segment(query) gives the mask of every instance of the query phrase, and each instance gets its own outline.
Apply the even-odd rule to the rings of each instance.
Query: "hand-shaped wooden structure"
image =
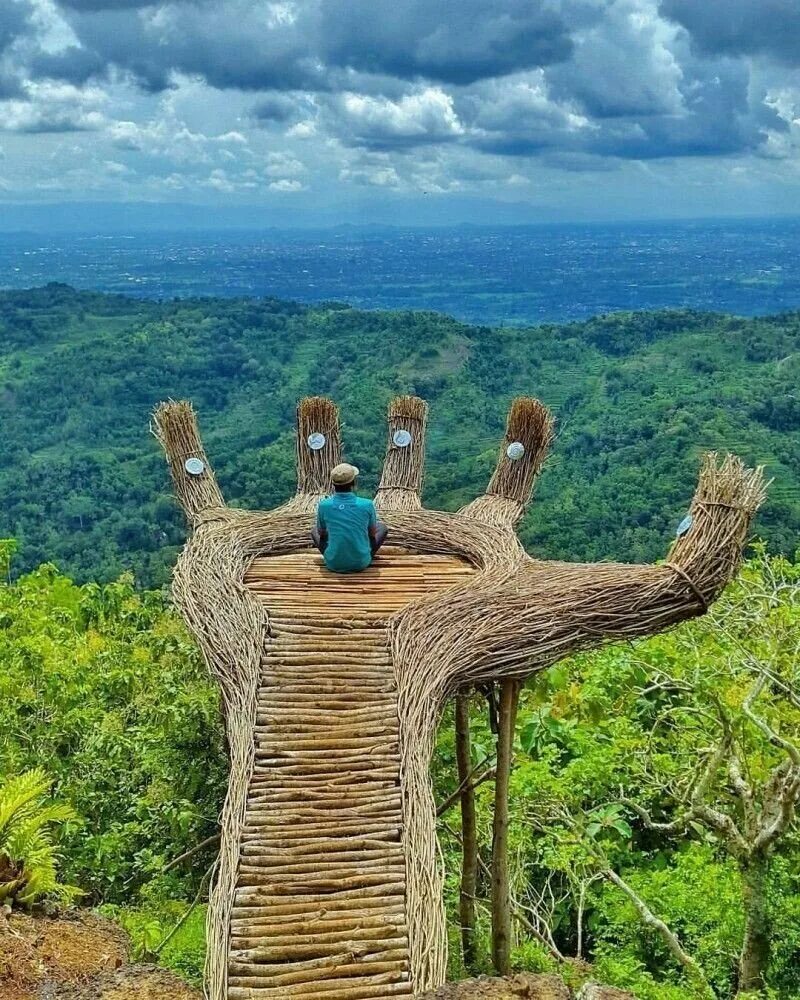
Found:
[[[486,493],[456,514],[425,510],[421,504],[427,406],[419,398],[401,397],[390,405],[388,449],[376,501],[393,547],[363,574],[342,577],[327,572],[308,542],[316,502],[328,492],[329,470],[342,459],[337,409],[328,399],[306,399],[298,406],[297,495],[272,513],[249,512],[226,507],[199,437],[193,411],[187,403],[165,403],[155,412],[155,432],[164,446],[177,494],[193,530],[175,571],[174,597],[222,689],[230,752],[230,784],[222,819],[222,844],[210,906],[207,988],[211,1000],[290,997],[348,1000],[409,995],[441,984],[447,963],[442,884],[429,771],[437,721],[445,701],[457,688],[508,677],[524,678],[579,649],[657,632],[704,611],[737,569],[752,516],[764,497],[762,470],[748,470],[735,457],[706,456],[688,518],[665,563],[659,565],[577,564],[538,561],[526,555],[514,534],[551,441],[552,417],[536,399],[515,400],[499,460]]]

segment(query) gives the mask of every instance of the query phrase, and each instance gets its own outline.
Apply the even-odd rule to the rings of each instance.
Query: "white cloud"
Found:
[[[438,87],[429,87],[421,91],[404,95],[398,100],[347,92],[336,103],[336,110],[342,123],[354,142],[377,146],[429,142],[441,142],[461,137],[465,131],[455,111],[452,96]]]
[[[24,98],[0,101],[0,129],[13,132],[32,133],[95,131],[104,127],[106,123],[105,115],[100,109],[108,103],[107,94],[100,87],[80,88],[67,84],[46,81],[27,83]]]
[[[223,169],[214,169],[206,179],[201,182],[203,186],[207,187],[222,193],[232,193],[236,191],[239,186],[235,181],[231,179]]]
[[[477,147],[502,153],[531,154],[556,146],[571,148],[597,126],[571,102],[553,98],[542,70],[478,85],[463,97],[464,113],[469,114],[474,143]]]
[[[248,145],[248,140],[240,131],[229,131],[224,134],[210,137],[210,141],[222,144]]]
[[[269,176],[274,177],[283,177],[292,176],[305,173],[307,169],[303,162],[287,153],[269,153],[267,159],[267,163],[263,171]]]
[[[394,189],[399,188],[404,184],[395,167],[389,166],[375,166],[362,168],[345,168],[341,169],[338,176],[342,182]]]
[[[290,127],[286,132],[287,138],[310,139],[316,136],[317,132],[317,128],[315,122],[311,120],[304,120]]]
[[[305,190],[305,186],[300,181],[293,179],[288,179],[284,178],[276,181],[271,182],[268,186],[270,190],[285,193],[296,193]]]
[[[239,155],[248,148],[248,138],[239,131],[231,131],[217,135],[209,135],[189,129],[183,122],[163,118],[150,120],[142,124],[132,121],[120,120],[109,123],[107,133],[116,147],[123,150],[168,158],[177,163],[209,164],[218,156],[224,159],[230,159],[232,153],[224,147],[233,146]]]
[[[134,172],[130,167],[117,161],[107,160],[103,164],[105,171],[109,174],[119,176],[129,175]]]

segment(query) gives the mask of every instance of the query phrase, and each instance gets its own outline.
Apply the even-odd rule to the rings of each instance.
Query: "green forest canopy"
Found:
[[[791,745],[800,744],[800,701],[784,692],[797,692],[800,565],[757,553],[708,616],[651,639],[584,652],[532,678],[521,698],[511,792],[512,880],[518,936],[514,967],[579,974],[581,963],[555,963],[530,932],[531,921],[543,920],[561,954],[590,961],[594,978],[633,990],[641,1000],[697,1000],[699,995],[653,929],[642,925],[629,899],[599,873],[608,864],[666,921],[698,963],[719,1000],[731,997],[744,930],[743,879],[729,846],[717,830],[693,821],[670,832],[653,832],[620,795],[666,822],[681,814],[697,773],[726,734],[759,810],[769,820],[766,790],[786,754],[741,709],[758,671],[767,671],[774,682],[757,697],[756,712]],[[38,766],[52,778],[56,798],[76,811],[58,841],[62,879],[82,888],[86,905],[105,903],[131,929],[136,944],[158,944],[186,910],[215,855],[213,843],[167,871],[170,863],[214,834],[226,783],[227,764],[217,693],[184,629],[160,593],[138,591],[129,577],[107,585],[76,585],[47,565],[0,587],[0,783]],[[766,970],[771,1000],[796,1000],[800,941],[800,845],[795,824],[776,844],[763,876],[772,946]],[[458,942],[459,809],[455,806],[441,817],[440,834],[446,869],[452,977],[462,976]],[[441,726],[433,770],[436,800],[445,803],[457,787],[451,716]],[[189,937],[160,958],[197,983],[203,960],[202,914],[196,913]],[[728,777],[727,757],[716,767],[706,792],[707,805],[743,827],[741,803]],[[472,751],[475,764],[491,762],[496,748],[483,696],[472,697]],[[490,861],[492,788],[487,782],[478,788],[478,844],[484,867]],[[482,873],[478,889],[478,968],[488,969],[488,880]],[[5,569],[14,545],[0,541],[0,569]]]
[[[147,430],[151,407],[163,398],[189,398],[198,406],[207,447],[229,502],[256,508],[271,507],[293,492],[293,427],[296,399],[306,394],[329,394],[341,405],[347,456],[364,470],[363,487],[374,488],[385,444],[384,408],[393,393],[416,392],[432,403],[425,499],[430,506],[454,509],[483,489],[491,470],[508,403],[515,394],[536,394],[558,417],[557,440],[538,489],[537,504],[522,528],[523,541],[536,554],[551,558],[649,560],[662,556],[693,490],[701,450],[733,449],[749,462],[765,463],[775,482],[757,527],[774,551],[794,551],[800,520],[800,313],[752,319],[687,311],[614,314],[574,324],[505,329],[468,326],[436,313],[362,312],[338,303],[309,307],[270,299],[143,301],[50,285],[39,289],[0,293],[0,424],[5,448],[0,469],[0,532],[20,542],[19,571],[54,561],[78,580],[111,580],[129,568],[144,585],[164,584],[184,534],[161,457]]]

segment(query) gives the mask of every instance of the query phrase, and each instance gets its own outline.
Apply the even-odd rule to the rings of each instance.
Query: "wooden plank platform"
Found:
[[[394,680],[385,619],[414,600],[468,580],[474,570],[452,557],[415,555],[387,548],[367,571],[343,576],[329,572],[317,552],[255,560],[244,582],[269,609],[274,638],[263,661],[256,730],[256,762],[250,788],[231,929],[228,971],[229,1000],[287,997],[350,1000],[411,996],[405,911],[405,866],[401,840],[402,815],[399,788],[399,735]]]
[[[381,550],[372,566],[357,574],[336,574],[327,570],[320,554],[313,551],[283,556],[255,559],[245,578],[245,584],[260,597],[270,611],[277,614],[285,610],[319,610],[344,616],[349,612],[387,615],[397,612],[411,602],[468,580],[476,571],[462,560],[451,556],[409,553],[394,547],[386,547]]]

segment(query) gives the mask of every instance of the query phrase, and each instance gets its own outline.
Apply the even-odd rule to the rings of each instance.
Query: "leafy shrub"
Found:
[[[192,642],[159,593],[137,593],[130,576],[104,586],[92,584],[79,587],[47,565],[11,584],[0,584],[0,730],[0,777],[40,766],[54,778],[58,793],[72,804],[78,817],[61,837],[65,876],[89,892],[91,902],[128,902],[171,860],[215,833],[226,782],[226,764],[218,691],[208,676]],[[206,851],[176,873],[172,886],[176,897],[193,896],[212,856]]]
[[[81,894],[78,888],[60,883],[57,877],[57,855],[53,840],[53,826],[65,823],[74,818],[74,812],[69,806],[45,803],[52,783],[43,770],[36,769],[8,779],[0,786],[0,903],[17,903],[27,906],[50,897],[66,904]]]
[[[101,912],[119,923],[130,937],[132,957],[136,960],[157,960],[159,964],[173,971],[191,984],[199,987],[202,983],[205,958],[205,928],[206,906],[198,906],[186,915],[190,904],[174,901],[165,901],[160,903],[150,902],[134,908],[114,906],[103,907]],[[183,920],[184,921],[171,937],[172,930]]]

